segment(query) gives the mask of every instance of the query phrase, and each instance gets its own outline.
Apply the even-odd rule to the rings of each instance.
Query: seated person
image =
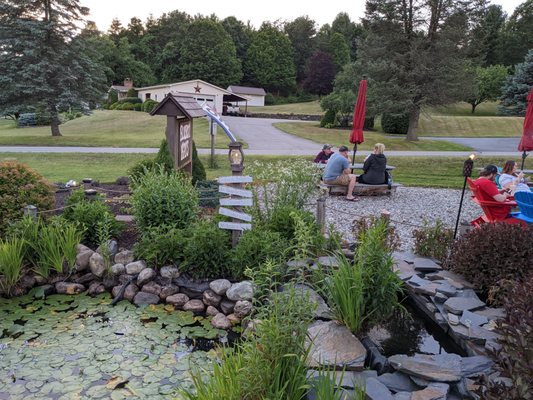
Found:
[[[331,150],[332,146],[326,143],[323,147],[322,151],[318,153],[314,160],[314,163],[317,163],[326,164],[330,158],[332,154],[334,154],[335,153]]]
[[[517,163],[512,160],[507,160],[503,168],[502,173],[499,178],[499,183],[502,188],[512,190],[512,195],[516,192],[523,191],[529,192],[531,190],[527,184],[528,179],[524,177],[523,171],[517,174]]]
[[[385,147],[382,143],[375,144],[373,153],[368,156],[367,157],[364,162],[363,169],[364,173],[357,177],[357,182],[367,184],[382,184],[387,183],[388,177],[386,172],[386,168],[387,160],[383,153],[384,153]]]
[[[481,200],[488,201],[494,201],[502,203],[501,206],[491,206],[491,212],[496,220],[503,220],[507,218],[512,207],[511,205],[503,204],[510,195],[502,189],[498,189],[495,183],[495,179],[498,172],[497,167],[493,165],[487,165],[481,172],[479,178],[474,181],[475,185],[479,188],[478,192]]]
[[[329,160],[325,168],[323,176],[323,180],[326,184],[333,185],[339,185],[348,186],[346,200],[351,201],[357,201],[358,199],[353,196],[353,191],[356,181],[356,176],[351,173],[348,150],[347,146],[341,146],[338,153],[334,154]]]

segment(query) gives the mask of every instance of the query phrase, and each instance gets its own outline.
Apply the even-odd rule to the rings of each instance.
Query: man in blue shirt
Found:
[[[351,173],[349,158],[349,149],[345,146],[341,146],[338,153],[333,154],[326,165],[323,176],[324,183],[331,185],[339,185],[348,186],[346,200],[351,201],[357,201],[358,199],[353,196],[353,192],[356,182],[356,176]]]

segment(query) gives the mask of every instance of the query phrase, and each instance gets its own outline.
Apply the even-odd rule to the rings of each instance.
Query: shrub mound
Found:
[[[382,115],[381,122],[382,128],[385,133],[398,134],[407,134],[408,129],[409,125],[409,114],[401,114],[383,113]]]
[[[50,184],[44,180],[44,178],[31,169],[24,165],[16,162],[5,162],[0,164],[0,234],[5,230],[9,222],[19,219],[23,214],[23,208],[28,205],[33,205],[37,207],[39,211],[52,209],[54,202],[54,192]]]

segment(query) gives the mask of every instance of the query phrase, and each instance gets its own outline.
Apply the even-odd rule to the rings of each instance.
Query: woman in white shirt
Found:
[[[520,191],[531,191],[527,183],[530,178],[524,178],[524,172],[516,173],[517,167],[517,162],[510,160],[505,163],[503,168],[502,173],[499,178],[499,183],[502,188],[506,189],[510,189],[514,193]]]

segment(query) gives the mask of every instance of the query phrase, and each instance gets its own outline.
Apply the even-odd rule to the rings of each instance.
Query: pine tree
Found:
[[[59,112],[74,107],[85,109],[92,103],[101,99],[105,90],[105,77],[98,67],[88,55],[89,49],[85,49],[85,41],[77,38],[83,17],[88,14],[88,9],[80,5],[78,0],[41,0],[27,1],[5,0],[0,3],[0,47],[2,51],[0,57],[0,109],[20,111],[44,107],[51,117],[51,131],[53,136],[61,136],[59,128]]]
[[[502,103],[499,108],[499,112],[505,115],[513,115],[524,116],[527,108],[527,97],[533,85],[533,50],[529,50],[524,60],[524,62],[516,65],[514,75],[508,77],[503,89],[503,94],[501,98]]]

